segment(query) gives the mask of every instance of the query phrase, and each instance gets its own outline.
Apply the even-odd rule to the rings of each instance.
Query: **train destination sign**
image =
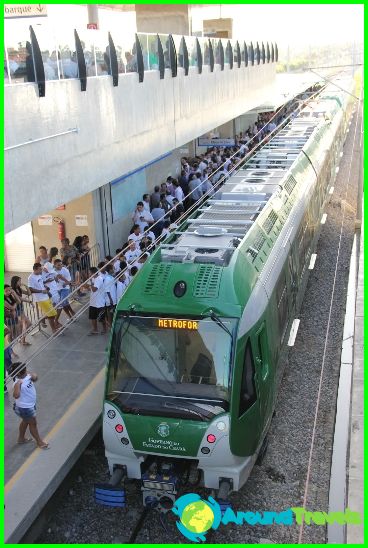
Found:
[[[166,318],[157,318],[157,327],[161,328],[178,329],[198,330],[198,322],[193,320],[174,319]]]

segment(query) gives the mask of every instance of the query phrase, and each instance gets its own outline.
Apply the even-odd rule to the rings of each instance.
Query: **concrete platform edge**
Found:
[[[92,381],[81,395],[81,399],[55,433],[48,438],[50,449],[46,451],[36,449],[30,456],[20,470],[20,475],[16,478],[16,473],[8,483],[5,489],[5,543],[16,543],[20,541],[89,443],[99,428],[102,405],[104,382],[104,371],[101,371]]]

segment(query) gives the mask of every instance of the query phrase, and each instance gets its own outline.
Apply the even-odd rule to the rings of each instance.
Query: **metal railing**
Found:
[[[8,330],[8,340],[5,346],[14,346],[18,343],[23,345],[26,341],[26,336],[33,335],[40,332],[47,338],[51,335],[46,331],[47,325],[46,320],[46,316],[41,313],[37,303],[32,301],[32,293],[26,285],[22,283],[21,287],[23,292],[22,301],[18,303],[13,311],[4,310],[4,322]],[[80,260],[72,262],[68,269],[71,275],[73,285],[77,284],[76,290],[72,292],[76,298],[81,286],[88,277],[89,267],[99,264],[101,256],[99,243],[96,243],[84,254],[80,258]]]
[[[159,71],[161,79],[165,77],[165,68],[171,69],[172,77],[177,76],[177,67],[184,68],[184,75],[188,74],[189,67],[198,67],[198,74],[202,74],[202,67],[207,65],[212,73],[216,64],[223,70],[225,65],[231,70],[262,64],[278,62],[278,47],[270,42],[258,44],[254,47],[252,42],[215,38],[146,33],[137,33],[127,30],[113,39],[111,33],[98,30],[74,29],[67,40],[58,36],[59,31],[46,24],[37,26],[36,31],[31,26],[27,30],[23,26],[18,33],[9,31],[5,24],[5,84],[32,82],[37,84],[40,97],[46,95],[46,81],[75,78],[81,81],[81,91],[85,91],[89,77],[111,76],[115,87],[119,85],[119,76],[129,73],[139,73],[139,82],[143,82],[145,71]]]

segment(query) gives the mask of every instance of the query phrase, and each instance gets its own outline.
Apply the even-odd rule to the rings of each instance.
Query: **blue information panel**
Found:
[[[147,192],[147,187],[146,174],[144,168],[128,176],[121,178],[121,179],[111,183],[112,222],[113,223],[126,216],[133,213],[135,209],[137,201],[142,198],[142,195]]]

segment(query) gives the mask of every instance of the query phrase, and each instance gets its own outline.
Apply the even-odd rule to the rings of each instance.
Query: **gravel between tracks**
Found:
[[[353,117],[335,185],[335,191],[326,210],[328,216],[318,244],[316,265],[310,276],[300,316],[300,326],[295,345],[290,351],[279,393],[275,416],[270,427],[268,451],[262,465],[255,467],[247,483],[240,492],[232,494],[231,499],[235,510],[264,511],[280,511],[295,506],[302,506],[314,417],[339,239],[343,208],[345,202],[345,218],[324,371],[320,404],[308,495],[306,507],[310,510],[327,511],[329,481],[341,347],[350,257],[355,224],[359,161],[354,161],[346,196],[346,191],[351,155],[357,153],[357,145],[353,148],[356,113]],[[142,510],[140,488],[133,483],[128,486],[129,507],[123,510],[100,507],[93,501],[93,483],[108,481],[107,467],[101,439],[96,438],[92,446],[84,454],[56,495],[54,509],[37,543],[126,543]],[[219,530],[211,535],[210,543],[251,543],[268,542],[286,544],[298,542],[299,526],[220,526]],[[186,543],[186,539],[176,530],[174,514],[170,512],[165,519],[166,531],[157,513],[150,513],[135,543]],[[326,528],[322,526],[305,526],[302,543],[326,543]]]

